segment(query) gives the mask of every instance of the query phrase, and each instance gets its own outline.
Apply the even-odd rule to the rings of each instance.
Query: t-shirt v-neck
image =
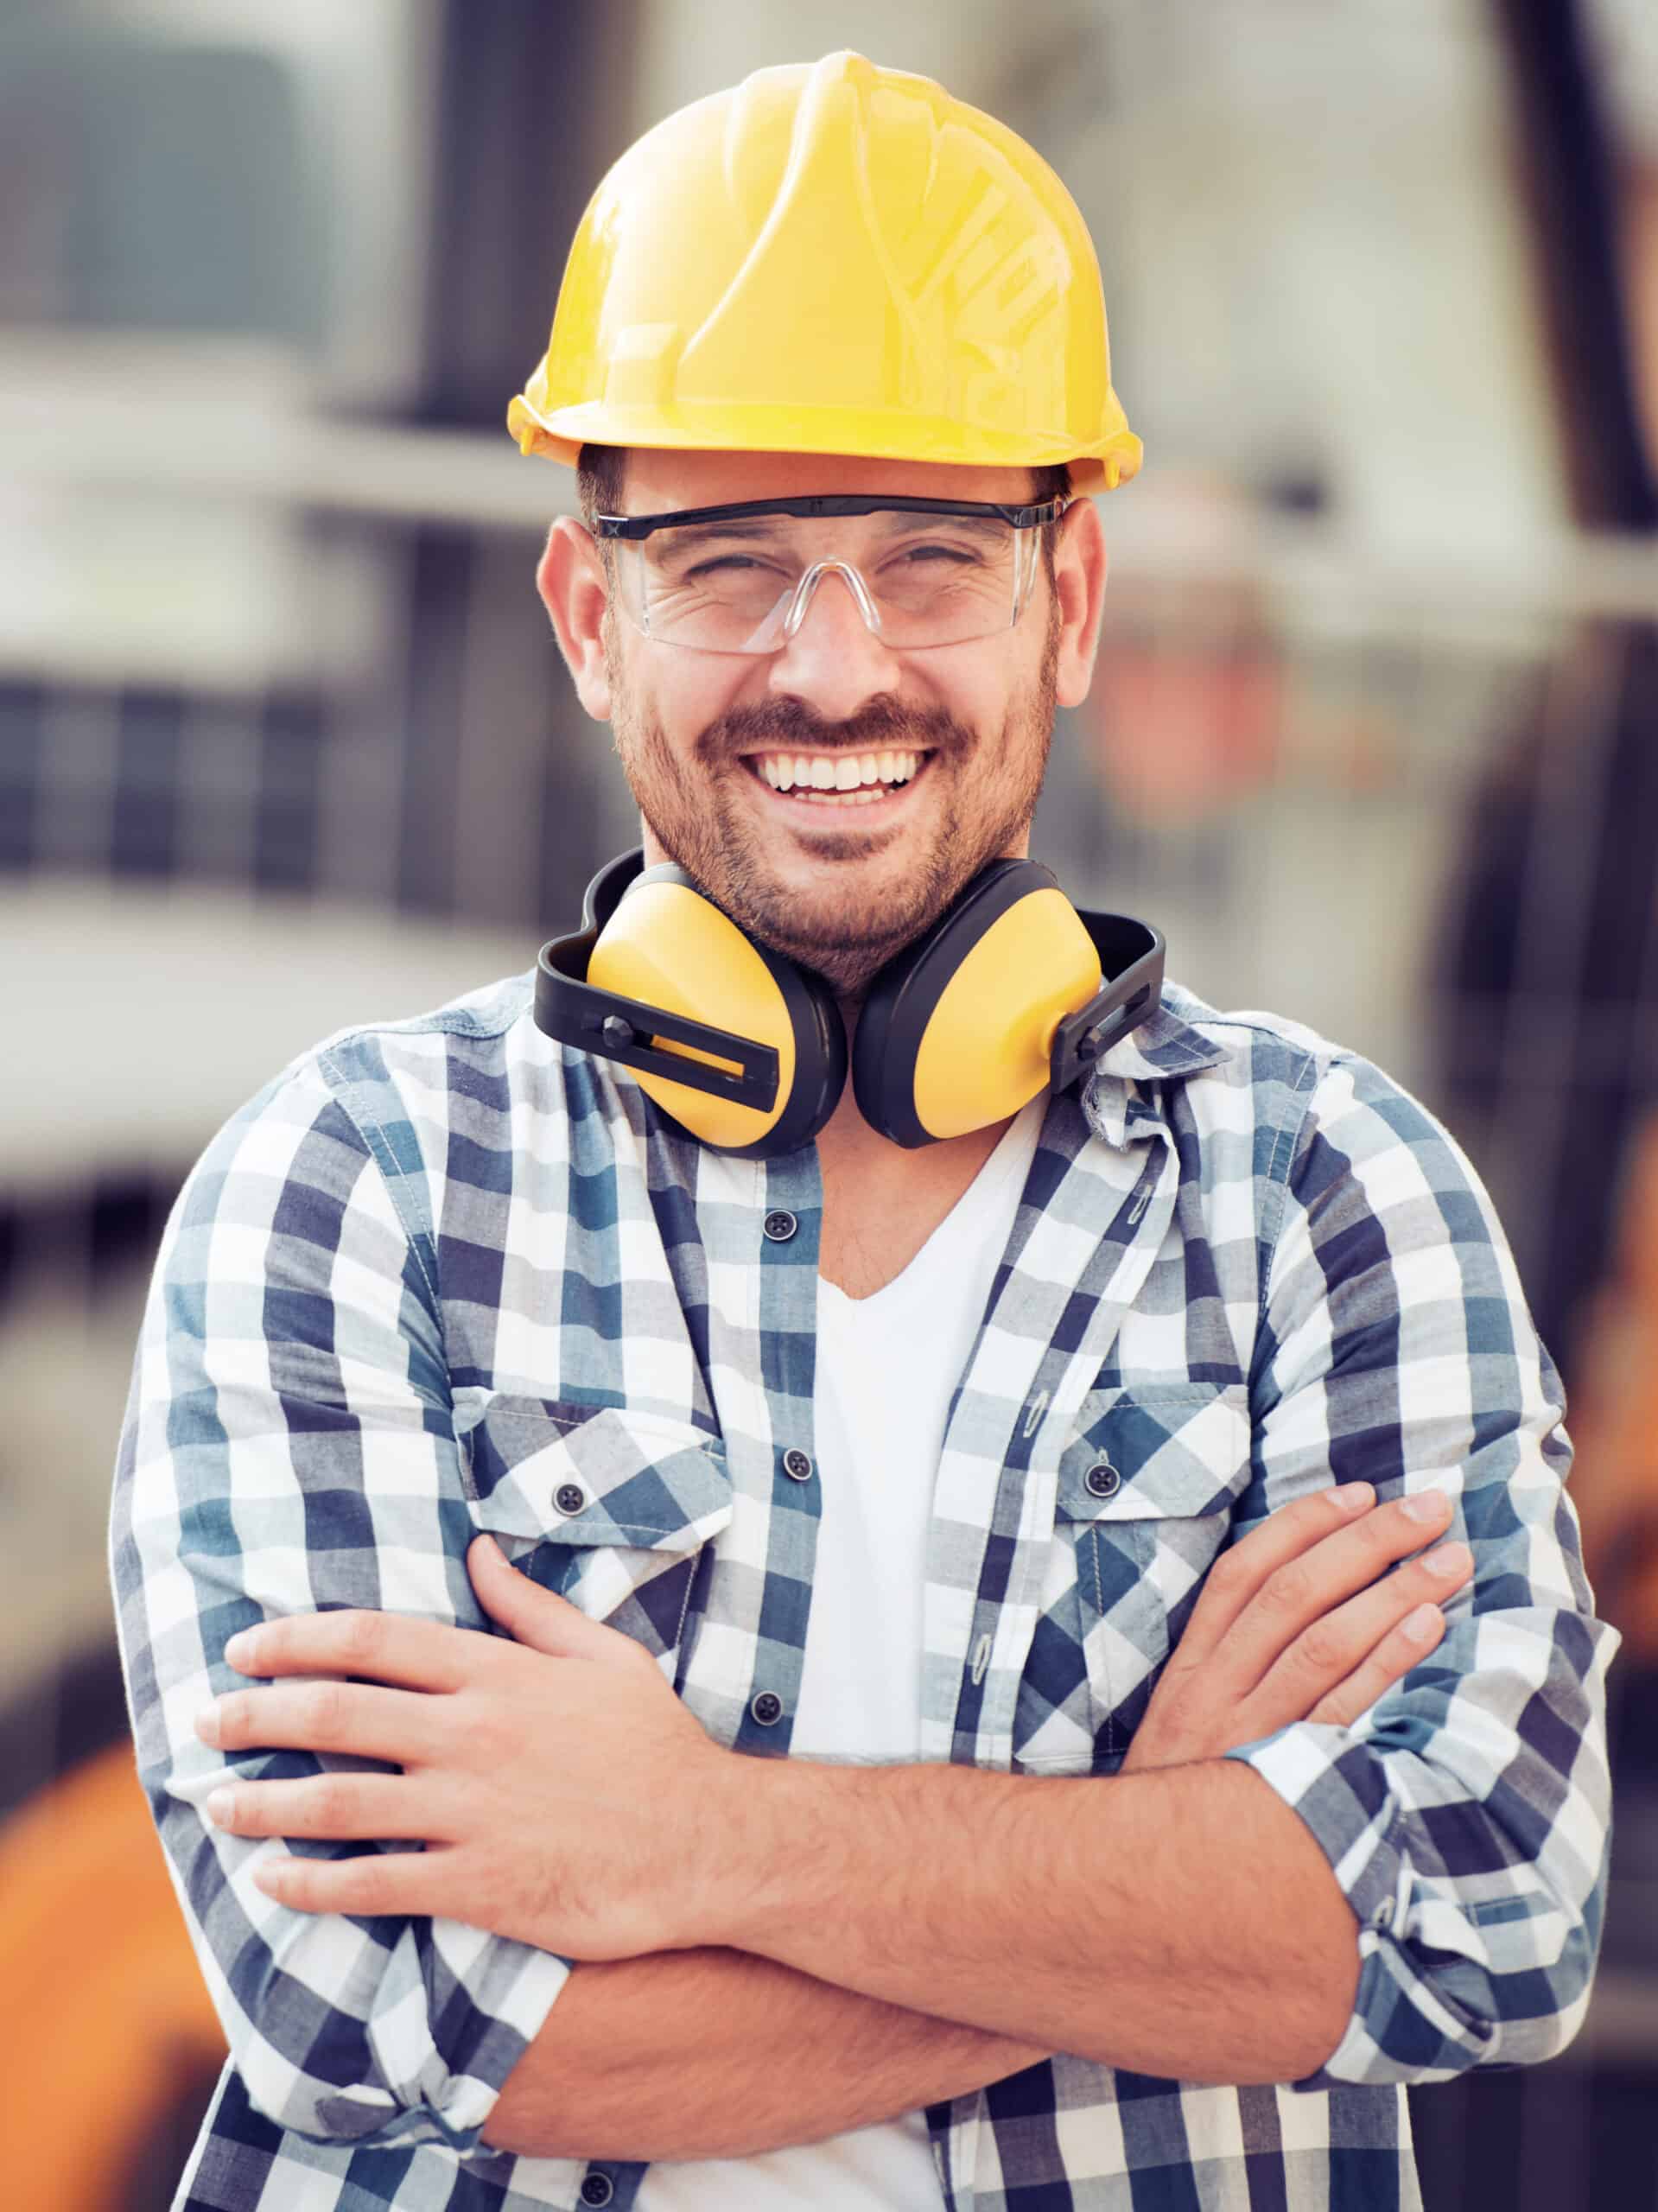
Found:
[[[943,1273],[965,1255],[974,1254],[985,1263],[974,1268],[975,1282],[981,1274],[983,1294],[971,1325],[975,1333],[994,1274],[1001,1255],[1040,1132],[1046,1100],[1045,1092],[1016,1115],[968,1188],[898,1276],[868,1296],[856,1300],[820,1275],[818,1306],[820,1344],[826,1318],[833,1326],[877,1322],[885,1328],[893,1315],[915,1304],[918,1281],[931,1297]],[[980,1240],[1000,1222],[1001,1236],[988,1255],[980,1249]]]
[[[797,1752],[875,1760],[912,1758],[918,1752],[926,1534],[950,1406],[972,1350],[1040,1134],[1045,1093],[1018,1115],[958,1203],[894,1281],[860,1300],[819,1279],[814,1419],[823,1504],[801,1691],[791,1743]]]

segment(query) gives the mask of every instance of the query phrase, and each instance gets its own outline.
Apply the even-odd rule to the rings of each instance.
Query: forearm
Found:
[[[770,1960],[713,1946],[578,1967],[537,2037],[512,2071],[482,2133],[499,2149],[544,2157],[674,2159],[741,2157],[816,2140],[973,2090],[1038,2062],[1051,2050],[858,1994]]]
[[[1297,1815],[1248,1769],[1220,1760],[1109,1779],[1022,1778],[942,1764],[854,1770],[802,1762],[759,1763],[744,1796],[738,1866],[722,1876],[721,1940],[875,1998],[1136,2071],[1191,2080],[1237,2082],[1291,2081],[1317,2069],[1346,2029],[1357,1984],[1356,1922],[1319,1847]]]

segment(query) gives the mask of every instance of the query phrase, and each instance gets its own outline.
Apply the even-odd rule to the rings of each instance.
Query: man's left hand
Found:
[[[198,1733],[221,1750],[293,1748],[396,1762],[401,1774],[332,1772],[306,1778],[232,1783],[213,1793],[206,1808],[218,1826],[244,1837],[422,1841],[423,1852],[372,1852],[344,1859],[271,1855],[252,1875],[265,1893],[304,1912],[447,1916],[577,1959],[612,1961],[713,1941],[705,1919],[740,1775],[738,1758],[708,1738],[645,1648],[530,1581],[487,1537],[472,1545],[467,1563],[480,1605],[515,1640],[362,1609],[272,1619],[231,1641],[225,1656],[238,1671],[258,1676],[332,1676],[228,1694],[198,1718]]]

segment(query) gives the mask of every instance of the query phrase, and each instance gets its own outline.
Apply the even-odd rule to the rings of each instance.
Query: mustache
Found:
[[[971,742],[970,734],[945,710],[908,708],[888,695],[877,695],[848,720],[831,722],[797,699],[785,698],[736,707],[708,725],[697,739],[694,750],[705,766],[755,751],[772,750],[824,753],[897,749],[943,751],[965,749]]]

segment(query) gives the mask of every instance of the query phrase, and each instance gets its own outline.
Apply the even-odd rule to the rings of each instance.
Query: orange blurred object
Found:
[[[1108,789],[1134,814],[1147,821],[1191,820],[1221,808],[1269,781],[1278,767],[1284,704],[1281,666],[1265,638],[1245,634],[1233,643],[1208,644],[1134,633],[1115,638],[1108,626],[1093,683],[1091,715],[1100,772]]]
[[[1648,1120],[1633,1146],[1624,1185],[1619,1243],[1612,1273],[1593,1296],[1567,1426],[1577,1450],[1570,1490],[1582,1522],[1585,1566],[1602,1614],[1624,1633],[1627,1661],[1658,1665],[1658,1417],[1655,1416],[1654,1382],[1658,1375],[1658,1115]]]
[[[135,2158],[160,2132],[184,2092],[224,2063],[226,2041],[195,1960],[134,1766],[132,1746],[124,1740],[80,1764],[29,1801],[0,1831],[0,2197],[18,2212],[126,2212]]]

